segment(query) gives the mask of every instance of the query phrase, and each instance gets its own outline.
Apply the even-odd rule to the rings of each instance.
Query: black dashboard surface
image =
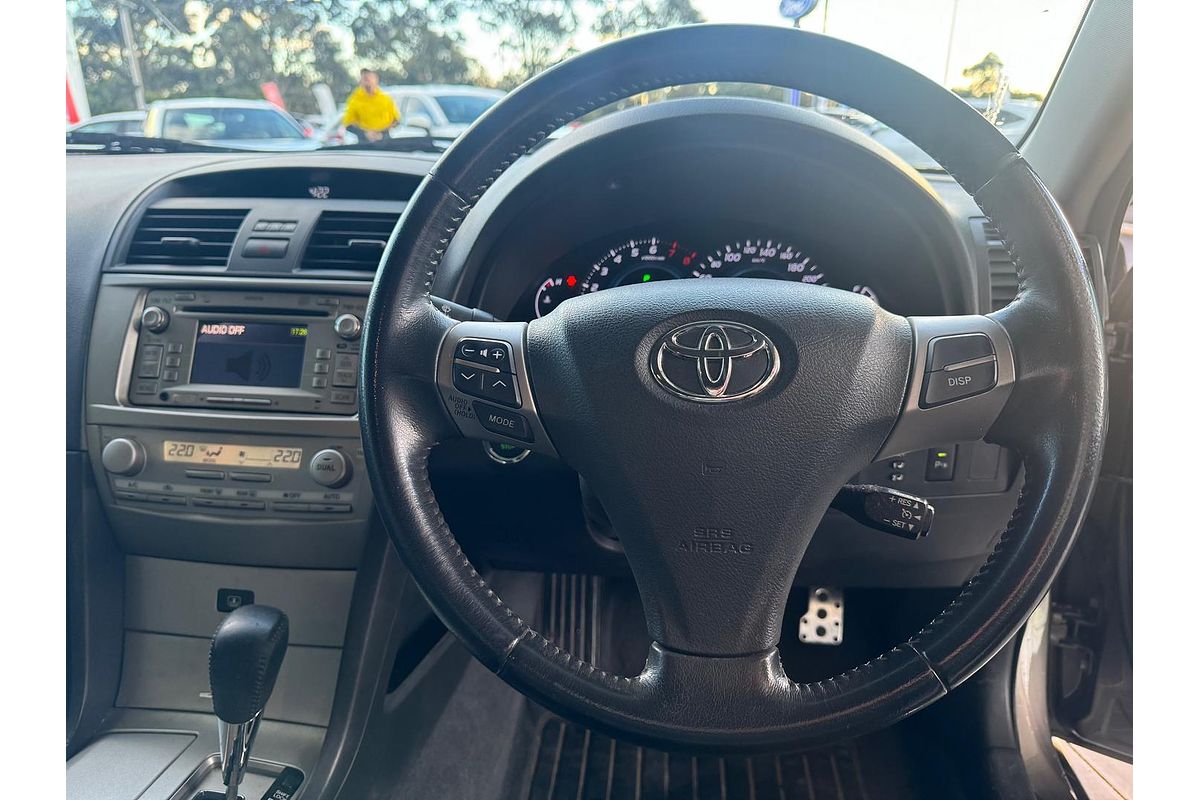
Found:
[[[648,241],[694,255],[687,268],[734,245],[796,252],[771,266],[789,277],[818,275],[839,288],[871,287],[885,307],[898,313],[970,313],[990,310],[989,263],[979,210],[952,180],[936,174],[922,176],[947,222],[940,250],[904,228],[903,218],[880,205],[857,222],[841,219],[838,237],[821,227],[846,209],[791,198],[788,203],[770,202],[795,184],[757,169],[746,180],[709,168],[705,178],[725,190],[701,197],[690,179],[663,162],[653,171],[638,163],[623,171],[580,176],[566,194],[541,187],[534,197],[515,204],[521,215],[490,215],[502,230],[464,225],[464,239],[446,255],[452,267],[440,273],[435,293],[510,319],[533,318],[538,285],[555,276],[585,281],[593,267],[632,241]],[[98,288],[106,270],[136,281],[138,269],[124,263],[125,237],[147,207],[165,196],[177,203],[239,197],[254,207],[334,208],[345,199],[298,195],[308,189],[303,180],[287,186],[263,182],[272,170],[363,170],[374,174],[361,206],[402,207],[401,197],[432,167],[433,156],[419,155],[332,153],[287,155],[224,154],[82,155],[69,157],[67,173],[68,450],[85,450],[83,379]],[[535,455],[516,465],[502,465],[485,455],[479,444],[463,441],[441,446],[431,457],[432,481],[467,552],[504,567],[622,572],[624,560],[616,544],[597,534],[596,515],[575,475],[558,462]],[[1003,460],[998,478],[1005,491],[946,499],[947,534],[918,553],[908,542],[892,542],[832,513],[801,571],[840,571],[843,585],[950,585],[966,577],[985,553],[1015,498],[1016,466]],[[688,198],[689,207],[654,208],[654,185]],[[516,510],[499,521],[478,498],[485,495]],[[299,279],[317,293],[325,276],[287,274],[291,290]],[[177,269],[175,281],[202,280],[198,270]],[[371,274],[352,273],[341,279],[368,282]],[[909,469],[916,479],[924,470],[923,462]],[[388,181],[394,181],[398,194],[386,196]],[[753,189],[772,186],[755,200]],[[613,279],[643,274],[629,270]]]

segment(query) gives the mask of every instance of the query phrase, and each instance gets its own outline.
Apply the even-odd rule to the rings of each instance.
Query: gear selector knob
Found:
[[[227,797],[237,798],[237,790],[245,771],[261,714],[271,695],[287,648],[289,631],[288,618],[283,612],[270,606],[248,605],[235,610],[224,619],[214,634],[209,655],[209,672],[214,711],[222,724],[219,725],[223,778],[228,790]]]

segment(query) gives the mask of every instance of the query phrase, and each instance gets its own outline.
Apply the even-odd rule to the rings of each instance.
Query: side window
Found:
[[[1121,224],[1120,239],[1120,245],[1123,251],[1126,270],[1132,269],[1133,263],[1133,210],[1134,206],[1132,198],[1131,199]]]
[[[76,129],[76,132],[83,133],[122,133],[127,131],[117,129],[119,123],[111,121],[104,121],[85,125]]]

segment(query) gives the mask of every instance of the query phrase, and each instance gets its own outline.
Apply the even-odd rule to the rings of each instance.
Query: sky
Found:
[[[1050,86],[1089,0],[819,0],[814,11],[801,21],[801,29],[825,33],[877,50],[948,86],[963,85],[962,69],[978,61],[991,50],[1002,57],[1014,88],[1045,93]],[[779,0],[691,0],[708,22],[733,22],[778,25],[791,25],[779,12]],[[465,49],[495,75],[505,72],[505,62],[494,39],[481,31],[470,19],[462,21],[467,40]],[[599,43],[589,33],[576,38],[576,46],[585,50]]]

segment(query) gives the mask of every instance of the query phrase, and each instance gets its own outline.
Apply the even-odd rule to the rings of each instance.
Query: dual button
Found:
[[[478,339],[463,339],[456,347],[453,368],[453,385],[459,392],[515,408],[521,405],[519,388],[512,370],[512,353],[508,343]]]
[[[933,407],[980,394],[994,388],[997,382],[997,359],[992,341],[985,333],[971,333],[934,338],[929,344],[921,402],[922,407]]]

